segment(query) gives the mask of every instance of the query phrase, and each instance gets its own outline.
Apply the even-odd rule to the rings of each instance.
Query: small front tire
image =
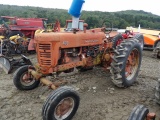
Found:
[[[28,65],[24,65],[26,66],[23,66],[17,69],[15,72],[13,76],[13,82],[17,89],[22,90],[31,90],[39,86],[40,81],[39,80],[35,80],[32,76],[29,78],[28,71]]]
[[[80,99],[76,91],[75,91],[71,88],[59,87],[61,88],[59,88],[52,93],[47,99],[43,106],[42,111],[43,120],[71,120],[72,118],[75,114],[79,106]]]

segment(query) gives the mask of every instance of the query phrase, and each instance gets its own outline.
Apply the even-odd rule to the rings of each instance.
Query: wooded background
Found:
[[[151,13],[146,12],[141,10],[140,11],[130,10],[123,11],[117,12],[110,12],[92,11],[84,11],[83,9],[80,19],[86,20],[85,21],[87,24],[88,22],[88,28],[102,27],[103,23],[106,23],[107,27],[113,27],[115,28],[124,29],[128,26],[138,27],[139,25],[140,24],[142,28],[155,29],[160,29],[160,16],[155,15]],[[0,16],[13,16],[29,18],[33,17],[36,18],[46,18],[48,19],[48,23],[53,23],[56,21],[54,20],[59,20],[61,24],[61,28],[65,26],[65,22],[67,19],[71,19],[71,16],[68,14],[68,10],[60,9],[43,8],[39,7],[21,6],[10,5],[6,5],[0,4]],[[108,23],[110,22],[111,24]]]

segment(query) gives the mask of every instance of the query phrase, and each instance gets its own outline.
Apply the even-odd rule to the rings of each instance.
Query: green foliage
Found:
[[[151,13],[146,12],[141,10],[139,11],[131,10],[129,10],[125,11],[115,12],[111,12],[91,11],[83,11],[81,17],[79,18],[85,20],[86,23],[88,23],[88,28],[102,27],[105,23],[105,26],[110,27],[118,28],[123,29],[127,27],[125,26],[129,26],[138,27],[140,23],[140,25],[145,28],[160,29],[160,16],[155,15]],[[65,26],[65,22],[67,19],[71,19],[71,17],[68,13],[68,10],[60,9],[43,8],[39,7],[22,6],[8,5],[4,5],[0,4],[0,16],[13,16],[29,18],[33,17],[38,18],[46,18],[48,19],[48,23],[52,23],[56,21],[57,20],[59,20],[61,24],[61,28]]]

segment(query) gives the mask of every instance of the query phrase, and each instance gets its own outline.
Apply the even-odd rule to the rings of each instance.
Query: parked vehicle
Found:
[[[112,81],[116,86],[121,87],[128,87],[132,85],[135,81],[137,77],[141,65],[142,55],[142,50],[138,40],[135,38],[129,38],[123,41],[114,48],[113,47],[113,41],[108,37],[111,31],[107,34],[104,27],[100,28],[91,29],[87,30],[87,24],[85,23],[82,30],[76,30],[61,32],[52,33],[52,32],[47,33],[45,32],[40,34],[36,34],[35,37],[37,56],[38,63],[36,67],[32,66],[28,66],[28,65],[20,67],[15,73],[13,79],[14,85],[20,90],[28,90],[35,89],[41,83],[45,85],[54,90],[57,89],[54,93],[50,95],[45,104],[43,108],[43,120],[53,120],[60,119],[60,117],[64,119],[71,119],[75,114],[79,104],[79,99],[78,95],[75,91],[70,88],[64,88],[56,89],[61,85],[67,82],[62,80],[60,82],[57,78],[57,81],[53,82],[46,78],[46,76],[53,76],[57,75],[58,76],[61,72],[68,73],[72,72],[76,69],[80,71],[84,71],[88,70],[93,69],[94,66],[101,66],[106,69],[110,69],[112,76]]]

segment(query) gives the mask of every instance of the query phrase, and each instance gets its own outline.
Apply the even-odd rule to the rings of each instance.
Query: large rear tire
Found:
[[[72,118],[75,114],[79,106],[79,103],[80,99],[77,93],[70,87],[63,86],[65,87],[61,87],[54,91],[53,92],[47,99],[43,106],[42,111],[43,120],[71,120]]]
[[[24,65],[26,66],[23,66],[16,70],[13,76],[13,82],[17,89],[22,90],[31,90],[37,87],[38,87],[38,86],[40,82],[39,80],[35,80],[32,76],[30,77],[29,78],[28,71],[28,65]]]
[[[116,86],[121,87],[128,87],[132,85],[135,81],[138,75],[139,70],[141,65],[142,55],[142,50],[140,44],[139,44],[137,39],[131,38],[129,39],[127,39],[120,43],[122,44],[118,45],[114,51],[115,53],[112,58],[111,68],[110,71],[112,75],[112,81]]]
[[[149,114],[149,109],[147,108],[143,105],[139,105],[135,106],[130,115],[128,119],[129,120],[146,120],[147,116],[148,112]]]

